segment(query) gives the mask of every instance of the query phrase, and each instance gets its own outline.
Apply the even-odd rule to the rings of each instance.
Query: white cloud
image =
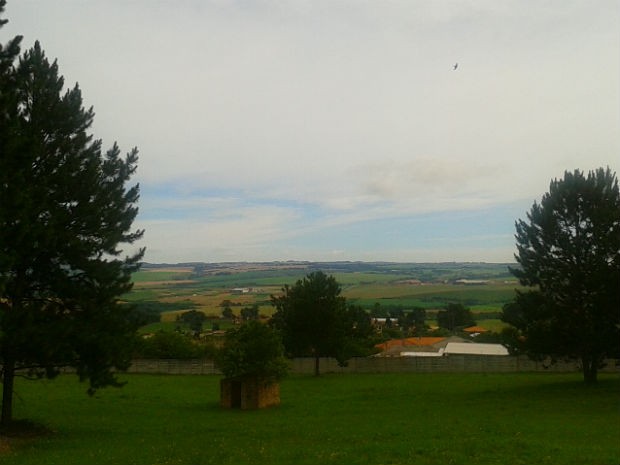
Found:
[[[440,211],[473,210],[517,202],[529,204],[545,192],[551,179],[577,167],[586,170],[608,165],[618,172],[620,147],[620,45],[617,32],[620,26],[616,2],[577,0],[554,4],[531,1],[326,1],[133,1],[90,2],[24,0],[8,2],[6,35],[23,33],[25,47],[38,38],[50,58],[56,57],[68,83],[80,81],[86,105],[95,105],[95,134],[108,145],[116,139],[125,150],[137,145],[141,155],[138,177],[143,187],[140,221],[148,230],[144,241],[152,257],[203,255],[246,259],[289,252],[299,258],[345,250],[325,243],[314,249],[312,232],[373,220],[389,224],[390,218]],[[404,251],[358,249],[360,258],[378,254],[402,256]]]

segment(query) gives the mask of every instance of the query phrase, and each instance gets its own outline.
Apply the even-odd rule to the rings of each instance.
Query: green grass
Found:
[[[419,286],[380,284],[369,284],[365,285],[351,286],[344,288],[343,293],[349,301],[370,308],[377,302],[386,307],[395,306],[402,306],[406,308],[419,307],[430,309],[442,308],[451,302],[461,303],[476,312],[495,312],[500,311],[503,305],[513,299],[515,295],[515,284],[492,284],[476,286],[465,286],[446,284]]]
[[[138,271],[132,275],[132,279],[135,283],[139,283],[157,281],[166,281],[181,280],[188,279],[192,273],[188,272],[182,272],[160,271]]]
[[[23,443],[11,443],[12,452],[0,454],[0,464],[81,464],[351,464],[555,464],[620,464],[620,379],[615,375],[604,375],[597,386],[586,387],[576,374],[400,374],[365,375],[325,375],[319,378],[295,376],[283,380],[281,407],[258,411],[226,411],[219,408],[219,377],[126,375],[129,382],[123,389],[103,389],[93,399],[84,395],[85,387],[67,376],[51,382],[17,382],[16,417],[33,419],[55,431],[50,435]]]

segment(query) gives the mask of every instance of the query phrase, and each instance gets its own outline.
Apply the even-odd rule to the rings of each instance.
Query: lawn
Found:
[[[128,384],[122,389],[105,389],[91,399],[84,394],[85,386],[66,376],[52,382],[18,380],[15,412],[17,417],[29,418],[47,426],[53,432],[37,439],[15,441],[0,448],[0,464],[188,464],[411,464],[422,465],[439,464],[620,464],[620,380],[617,375],[603,375],[598,386],[584,386],[577,374],[542,374],[433,374],[329,375],[318,377],[291,376],[282,383],[282,406],[262,411],[226,411],[218,408],[219,376],[181,376],[125,375]]]

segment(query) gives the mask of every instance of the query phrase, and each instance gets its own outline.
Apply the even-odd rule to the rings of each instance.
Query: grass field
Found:
[[[584,386],[578,374],[421,374],[329,375],[318,378],[296,376],[285,379],[282,385],[282,406],[262,411],[226,411],[219,408],[218,376],[179,376],[125,375],[129,382],[123,389],[105,389],[91,399],[84,394],[85,387],[67,375],[53,382],[19,380],[16,389],[15,415],[44,424],[53,432],[35,439],[5,441],[0,450],[0,463],[17,465],[128,464],[236,464],[404,464],[427,465],[462,464],[532,464],[617,465],[620,461],[620,380],[617,375],[603,375],[598,386]]]

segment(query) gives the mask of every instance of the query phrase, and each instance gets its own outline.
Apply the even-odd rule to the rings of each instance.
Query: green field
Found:
[[[174,319],[179,312],[196,309],[214,317],[221,314],[221,301],[229,300],[235,304],[233,311],[238,312],[243,306],[257,304],[261,307],[261,314],[271,315],[270,295],[279,293],[284,284],[291,284],[318,269],[334,276],[342,287],[342,294],[349,302],[371,310],[377,303],[387,309],[397,307],[407,309],[421,307],[432,311],[443,308],[450,302],[461,303],[472,310],[479,324],[484,325],[484,319],[496,321],[503,305],[511,300],[518,285],[509,273],[507,264],[447,263],[441,264],[364,263],[310,263],[285,265],[279,264],[200,264],[193,266],[159,266],[150,265],[134,275],[135,286],[133,291],[125,297],[127,301],[159,303],[164,319]],[[473,285],[453,284],[458,279],[485,280],[485,284]],[[244,295],[234,295],[230,290],[238,287],[252,288],[252,292]]]
[[[261,411],[225,411],[218,406],[219,376],[196,376],[124,375],[129,382],[123,389],[104,389],[90,399],[84,392],[86,387],[67,375],[51,382],[17,381],[15,417],[28,418],[45,425],[51,431],[43,437],[4,440],[0,452],[0,463],[8,465],[159,464],[197,465],[202,464],[406,464],[427,465],[462,464],[537,464],[612,465],[620,463],[620,380],[617,375],[602,375],[598,386],[585,386],[577,374],[543,374],[410,374],[295,376],[283,380],[281,406]]]

